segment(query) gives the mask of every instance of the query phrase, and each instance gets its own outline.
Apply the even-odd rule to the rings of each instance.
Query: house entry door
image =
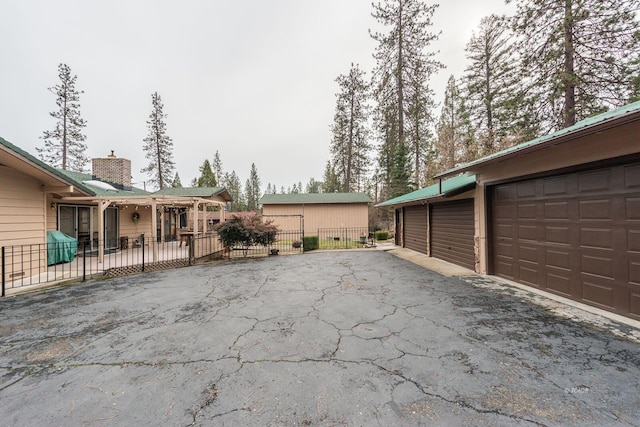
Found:
[[[92,207],[84,206],[73,206],[65,205],[59,207],[59,230],[68,235],[77,239],[80,248],[84,248],[84,244],[91,245],[92,219],[91,211]]]

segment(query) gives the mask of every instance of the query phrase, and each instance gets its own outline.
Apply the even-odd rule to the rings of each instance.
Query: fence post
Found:
[[[5,291],[6,281],[5,276],[6,272],[5,255],[5,247],[4,245],[1,249],[1,255],[0,255],[2,259],[1,261],[2,285],[2,295],[0,296],[4,297],[5,295]]]
[[[82,282],[86,281],[86,261],[87,257],[86,256],[86,251],[87,243],[88,242],[84,241],[83,246],[83,277]]]
[[[141,234],[141,239],[142,257],[142,264],[141,271],[144,272],[145,270],[145,239],[144,234]]]
[[[188,251],[189,265],[192,265],[192,260],[193,260],[195,256],[194,245],[194,236],[192,235],[188,235],[187,238],[187,245],[189,249]]]

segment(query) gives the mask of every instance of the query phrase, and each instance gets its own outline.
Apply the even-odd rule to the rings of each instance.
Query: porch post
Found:
[[[194,200],[194,206],[193,204],[194,214],[194,221],[193,228],[194,234],[197,234],[198,232],[198,214],[199,202],[196,200]]]
[[[160,234],[160,243],[162,248],[164,249],[164,238],[166,234],[165,229],[165,207],[162,205],[160,205]]]
[[[152,197],[151,201],[152,227],[151,234],[152,238],[149,244],[153,246],[152,256],[152,261],[155,262],[157,261],[158,250],[157,239],[157,206],[156,199]]]
[[[103,264],[104,260],[104,248],[105,244],[104,227],[104,213],[106,209],[110,204],[110,201],[100,200],[98,203],[98,262]]]

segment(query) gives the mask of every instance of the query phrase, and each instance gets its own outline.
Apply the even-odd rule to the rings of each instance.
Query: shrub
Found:
[[[318,249],[319,247],[319,237],[317,236],[304,236],[303,241],[303,248],[305,252]]]
[[[375,239],[379,241],[387,240],[389,236],[389,233],[386,231],[376,231],[375,234]]]
[[[232,215],[231,219],[216,226],[215,228],[224,247],[233,247],[237,245],[247,248],[254,245],[268,246],[274,243],[277,235],[278,230],[277,226],[273,225],[271,220],[263,222],[260,214],[253,212],[246,213],[237,213]]]

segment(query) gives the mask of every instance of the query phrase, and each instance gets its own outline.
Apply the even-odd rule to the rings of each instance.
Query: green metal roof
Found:
[[[95,195],[93,189],[89,188],[80,181],[77,181],[70,177],[62,171],[55,168],[45,163],[27,152],[4,139],[5,138],[0,137],[0,145],[4,146],[30,162],[35,164],[39,167],[53,174],[62,180],[76,187],[86,194]]]
[[[584,129],[597,126],[609,121],[640,112],[640,100],[616,109],[599,114],[581,121],[571,126],[562,129],[547,135],[542,136],[521,144],[503,150],[448,170],[436,175],[436,178],[457,174],[470,169],[481,164],[489,163],[498,159],[511,156],[527,150],[541,148],[546,144],[550,144],[561,137],[566,136]]]
[[[157,195],[179,196],[192,197],[211,197],[220,195],[228,201],[232,201],[232,199],[225,188],[221,187],[168,187],[157,191],[152,194]]]
[[[297,194],[266,194],[261,198],[259,203],[263,205],[280,204],[327,204],[350,203],[368,203],[373,202],[366,193],[299,193]]]
[[[441,184],[437,183],[432,185],[412,192],[375,205],[377,207],[400,205],[407,204],[415,201],[432,199],[434,198],[445,197],[454,193],[458,193],[468,187],[470,189],[475,186],[475,175],[468,176],[464,175],[461,175],[456,177],[445,180],[443,180]]]
[[[91,174],[66,170],[57,170],[61,173],[77,183],[79,183],[90,189],[93,194],[98,197],[119,196],[130,196],[149,195],[150,193],[144,190],[135,187],[131,187],[128,189],[115,188],[116,191],[108,190],[91,185],[91,183],[86,183],[86,181],[96,181]]]

